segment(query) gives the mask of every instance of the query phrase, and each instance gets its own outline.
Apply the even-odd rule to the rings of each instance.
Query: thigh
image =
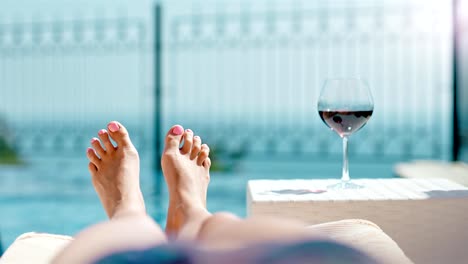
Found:
[[[218,213],[211,216],[202,226],[198,235],[198,239],[205,248],[212,249],[234,249],[243,247],[250,244],[266,242],[286,242],[311,238],[311,233],[305,232],[305,224],[291,219],[282,219],[267,217],[253,217],[245,219],[241,219],[229,213]]]

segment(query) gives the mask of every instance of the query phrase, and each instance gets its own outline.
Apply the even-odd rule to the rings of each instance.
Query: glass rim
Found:
[[[346,76],[330,77],[332,78],[327,77],[323,83],[322,87],[321,92],[324,90],[328,83],[330,83],[342,81],[351,81],[358,82],[362,84],[368,89],[371,94],[371,97],[373,101],[372,91],[371,93],[371,88],[367,80],[358,75],[356,76]]]
[[[372,92],[372,90],[369,84],[366,79],[362,78],[359,74],[354,76],[339,76],[330,78],[326,78],[322,85],[317,103],[318,108],[322,108],[323,107],[319,107],[321,103],[321,99],[323,95],[324,91],[329,85],[333,86],[338,85],[339,87],[340,83],[336,83],[341,81],[343,82],[347,82],[351,81],[356,83],[355,84],[361,87],[365,90],[369,100],[368,104],[371,105],[372,110],[374,110],[374,98]]]

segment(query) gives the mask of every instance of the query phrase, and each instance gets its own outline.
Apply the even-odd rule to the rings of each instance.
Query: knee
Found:
[[[225,212],[221,212],[212,215],[203,222],[199,230],[198,237],[198,239],[202,240],[208,236],[211,232],[222,228],[226,228],[227,225],[231,223],[236,222],[240,220],[240,218],[235,215],[231,213]]]
[[[214,227],[221,226],[222,226],[233,221],[237,221],[241,219],[236,216],[236,215],[226,212],[222,212],[214,214],[212,216],[205,220],[205,221],[202,225],[200,230],[202,231],[205,229],[210,229]]]
[[[220,212],[212,215],[212,217],[213,219],[218,221],[233,220],[237,220],[241,219],[237,216],[231,213],[227,212]]]

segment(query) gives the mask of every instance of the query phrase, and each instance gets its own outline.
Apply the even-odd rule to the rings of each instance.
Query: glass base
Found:
[[[341,181],[337,183],[327,186],[327,189],[329,190],[333,190],[350,189],[360,189],[365,187],[363,185],[359,185],[349,181]]]

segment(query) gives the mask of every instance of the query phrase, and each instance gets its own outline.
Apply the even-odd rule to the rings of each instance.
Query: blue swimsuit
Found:
[[[232,264],[243,263],[254,264],[283,264],[308,263],[327,264],[356,263],[369,264],[377,262],[358,250],[352,248],[335,242],[319,240],[290,243],[274,244],[259,244],[241,249],[221,251],[209,251],[198,249],[197,246],[186,244],[165,244],[143,250],[121,252],[113,254],[103,258],[95,263],[102,264],[106,264],[110,263],[114,264],[135,263],[148,264],[152,263],[171,264],[209,264],[213,263]]]

